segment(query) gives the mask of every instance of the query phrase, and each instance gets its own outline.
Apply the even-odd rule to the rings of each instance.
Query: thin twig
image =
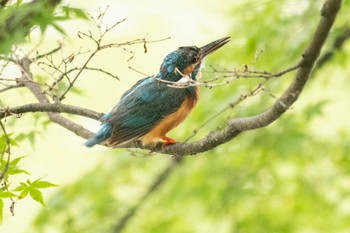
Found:
[[[135,44],[139,44],[154,43],[170,39],[170,37],[164,38],[165,39],[153,40],[147,40],[144,38],[140,39],[136,39],[134,40],[121,43],[112,43],[104,45],[102,45],[102,40],[106,33],[100,33],[100,37],[97,39],[93,36],[91,31],[88,32],[90,33],[79,32],[79,35],[81,35],[90,39],[96,44],[96,47],[94,51],[92,51],[90,55],[80,69],[73,79],[69,82],[69,86],[67,88],[61,95],[59,98],[60,101],[64,99],[66,97],[65,96],[74,85],[77,80],[81,74],[83,70],[86,70],[86,68],[93,57],[99,52],[104,49],[116,47],[118,48]],[[125,20],[123,20],[113,25],[115,26],[124,21]],[[132,54],[128,61],[133,58],[134,55],[132,51],[133,56]],[[110,31],[111,27],[106,29],[106,30]]]
[[[2,93],[8,91],[12,89],[23,87],[24,87],[24,84],[22,83],[18,83],[20,84],[12,85],[8,85],[4,88],[0,89],[0,93]]]
[[[88,64],[91,60],[96,54],[99,50],[97,48],[88,58],[83,65],[76,75],[72,80],[72,81],[69,82],[69,85],[67,89],[63,92],[58,99],[60,100],[58,101],[62,101],[65,97],[65,96],[74,85],[77,80],[78,79],[80,75],[87,66]]]
[[[47,52],[36,56],[35,59],[36,60],[49,56],[53,54],[62,49],[63,43],[61,42],[59,42],[59,45],[55,48],[50,51]]]

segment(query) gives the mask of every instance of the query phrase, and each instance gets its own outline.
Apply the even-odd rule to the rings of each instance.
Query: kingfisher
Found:
[[[108,113],[101,118],[102,124],[100,130],[92,137],[85,142],[86,147],[91,147],[97,144],[102,144],[111,147],[118,147],[135,140],[141,140],[143,145],[154,145],[159,142],[163,142],[163,147],[177,142],[173,139],[165,135],[184,121],[196,104],[199,98],[199,88],[196,82],[200,75],[200,70],[204,58],[230,41],[230,37],[225,37],[201,47],[193,46],[188,46],[180,47],[166,56],[163,61],[158,74],[140,80],[122,95],[118,104]]]

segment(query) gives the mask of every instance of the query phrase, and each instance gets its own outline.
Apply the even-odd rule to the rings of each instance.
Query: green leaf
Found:
[[[35,141],[35,137],[37,133],[38,134],[40,133],[37,131],[32,131],[28,133],[21,133],[16,136],[16,141],[25,141],[23,140],[29,141],[32,146],[34,146]],[[36,120],[35,116],[37,115],[34,115],[34,119]]]
[[[53,22],[51,24],[52,28],[53,27],[59,32],[64,35],[66,34],[66,33],[63,28],[58,25],[57,23]]]
[[[74,8],[66,6],[62,6],[62,9],[65,15],[65,18],[68,19],[76,17],[75,18],[85,19],[89,19],[88,15],[87,14],[84,10],[76,8]],[[74,16],[71,16],[72,15]]]
[[[10,137],[10,142],[11,146],[14,146],[19,147],[19,144],[15,141],[17,140],[15,140],[11,138]]]
[[[29,187],[26,183],[22,182],[20,182],[20,185],[15,188],[14,191],[24,191],[29,189]]]
[[[14,133],[8,133],[7,136],[7,137],[5,135],[3,135],[5,143],[7,144],[7,138],[8,136],[10,143],[10,145],[13,146],[19,147],[18,143],[16,142],[17,140],[11,137],[13,134]]]
[[[29,191],[30,190],[24,190],[18,195],[18,199],[22,199],[26,197],[28,195]]]
[[[82,10],[77,8],[70,8],[70,10],[74,13],[75,17],[83,19],[88,19],[88,16],[85,11]]]
[[[0,190],[0,199],[4,198],[8,198],[17,197],[17,195],[13,193],[8,191]]]
[[[59,185],[51,183],[51,182],[46,181],[42,181],[39,179],[35,181],[34,181],[31,186],[31,187],[36,188],[40,188],[38,189],[45,188],[54,187],[58,187]]]
[[[31,197],[36,201],[43,205],[44,206],[46,206],[44,202],[44,201],[41,191],[37,189],[33,188],[31,188],[29,192]]]
[[[7,146],[6,139],[5,135],[2,135],[0,138],[0,153],[5,151]]]
[[[29,175],[30,173],[25,170],[21,169],[17,166],[20,161],[24,158],[28,156],[22,156],[20,157],[19,157],[11,161],[10,162],[8,169],[7,174],[15,175],[16,174],[24,173]],[[2,163],[4,163],[3,161]]]
[[[24,173],[28,175],[29,175],[31,174],[27,171],[22,169],[16,168],[9,168],[9,171],[8,169],[7,174],[15,175],[18,174]]]
[[[18,164],[22,159],[28,157],[26,156],[21,156],[19,157],[18,157],[14,159],[10,162],[10,165],[15,166],[19,165]]]
[[[42,181],[39,179],[38,179],[33,182],[32,182],[29,180],[26,181],[26,183],[21,182],[19,186],[15,188],[15,191],[21,192],[18,196],[19,199],[21,199],[27,196],[28,194],[29,193],[32,198],[36,201],[40,203],[44,206],[45,206],[44,200],[41,192],[39,189],[45,188],[59,186],[57,185],[47,181]]]

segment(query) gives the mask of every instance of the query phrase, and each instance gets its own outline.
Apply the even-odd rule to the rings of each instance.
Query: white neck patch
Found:
[[[183,76],[181,79],[176,82],[177,83],[189,83],[190,79],[189,75],[185,75],[187,76]]]

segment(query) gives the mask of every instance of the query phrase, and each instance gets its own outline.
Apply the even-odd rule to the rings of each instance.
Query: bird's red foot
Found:
[[[162,137],[162,138],[165,142],[164,141],[162,146],[164,147],[168,145],[174,144],[177,142],[175,140],[166,136]]]

